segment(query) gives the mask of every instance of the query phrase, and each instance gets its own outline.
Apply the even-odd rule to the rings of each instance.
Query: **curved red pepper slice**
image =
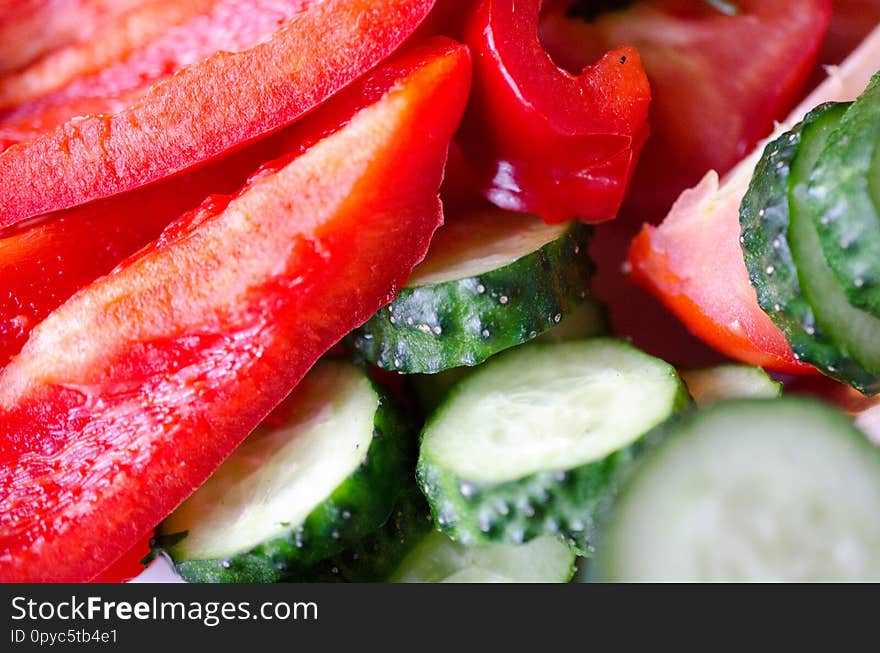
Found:
[[[327,0],[314,4],[303,0],[305,9],[266,42],[240,53],[218,52],[152,87],[136,104],[112,116],[100,114],[73,120],[32,141],[15,146],[0,154],[0,229],[28,217],[69,207],[136,188],[203,163],[231,149],[287,125],[327,99],[393,53],[412,34],[431,9],[435,0]]]
[[[501,208],[537,213],[550,223],[577,218],[594,222],[615,217],[645,139],[650,89],[637,52],[628,46],[612,50],[576,77],[557,66],[538,41],[538,27],[542,0],[483,0],[467,19],[464,38],[474,54],[474,90],[462,130],[461,144],[485,196]]]
[[[304,0],[192,0],[183,4],[177,0],[150,0],[102,28],[100,38],[72,45],[47,55],[24,70],[0,80],[0,151],[16,143],[31,140],[76,116],[119,112],[136,103],[154,84],[186,67],[219,51],[234,52],[252,48],[308,7]]]
[[[133,579],[143,572],[147,568],[141,563],[150,553],[150,545],[153,535],[152,531],[123,555],[107,569],[91,580],[92,583],[122,583]]]
[[[263,162],[276,158],[283,151],[285,132],[281,132],[194,171],[134,191],[45,216],[0,231],[0,370],[21,349],[33,328],[52,311],[83,287],[110,271],[122,260],[157,238],[168,224],[183,213],[197,207],[209,195],[235,192]]]
[[[69,300],[36,328],[24,349],[0,374],[0,581],[81,580],[93,577],[132,546],[200,484],[296,384],[321,354],[391,299],[424,254],[442,215],[438,194],[448,144],[464,110],[470,82],[469,55],[464,47],[444,39],[411,53],[373,75],[345,96],[297,127],[288,158],[277,161],[254,178],[237,197],[217,198],[174,223],[157,242]],[[351,118],[352,109],[380,96]],[[302,155],[300,147],[317,142]]]

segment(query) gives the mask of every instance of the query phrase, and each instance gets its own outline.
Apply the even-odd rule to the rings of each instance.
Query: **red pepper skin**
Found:
[[[92,583],[123,583],[132,580],[147,568],[141,563],[150,553],[150,545],[153,535],[152,531],[107,569],[91,580]]]
[[[99,277],[110,272],[120,262],[157,238],[168,224],[185,212],[197,207],[209,195],[234,193],[262,163],[280,156],[286,139],[283,131],[196,170],[134,191],[38,218],[33,224],[23,223],[0,233],[0,370],[21,350],[32,329],[50,313],[76,292]]]
[[[206,162],[228,150],[284,127],[327,99],[393,53],[411,35],[433,7],[434,0],[329,0],[306,4],[304,10],[266,42],[239,53],[219,52],[153,87],[134,105],[114,115],[93,115],[68,122],[30,142],[14,146],[0,154],[0,229],[29,217],[66,208],[130,190]]]
[[[193,63],[220,51],[239,51],[251,48],[305,9],[305,0],[191,0],[183,4],[176,0],[150,0],[103,28],[99,38],[70,46],[48,55],[23,71],[0,81],[0,111],[0,138],[0,151],[16,143],[31,140],[77,116],[119,112],[136,103],[155,84]]]
[[[438,196],[447,147],[463,112],[470,84],[470,58],[464,46],[440,39],[389,64],[322,111],[299,124],[291,141],[291,160],[280,159],[253,178],[237,197],[217,198],[174,223],[158,241],[68,301],[36,328],[24,349],[0,375],[0,581],[85,581],[106,568],[188,496],[291,390],[321,354],[393,298],[425,251],[443,216]],[[345,121],[367,98],[376,101]],[[299,147],[317,143],[300,156]]]
[[[651,91],[637,51],[623,46],[605,54],[595,65],[586,67],[578,77],[558,68],[538,40],[539,13],[544,0],[483,0],[465,21],[464,38],[474,54],[474,89],[461,134],[461,144],[484,195],[493,203],[508,210],[534,212],[550,223],[579,218],[593,223],[615,217],[647,134],[646,123]]]
[[[77,43],[93,39],[106,24],[137,5],[143,4],[145,0],[0,0],[0,74],[5,74],[22,68],[49,52]]]

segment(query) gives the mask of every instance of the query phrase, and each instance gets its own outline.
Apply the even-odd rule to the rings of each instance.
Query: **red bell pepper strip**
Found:
[[[0,74],[21,69],[45,54],[72,44],[93,39],[107,23],[135,6],[143,4],[146,0],[0,0]]]
[[[659,222],[682,191],[697,184],[709,168],[724,174],[773,130],[774,121],[787,115],[813,68],[829,22],[831,0],[737,0],[730,14],[703,0],[642,0],[623,10],[606,12],[589,19],[596,5],[588,0],[573,3],[588,15],[585,19],[570,16],[569,3],[555,0],[544,14],[541,26],[545,45],[567,69],[579,69],[607,48],[624,42],[637,48],[652,86],[651,135],[643,153],[624,207],[640,221]]]
[[[146,567],[141,563],[150,553],[150,545],[153,535],[152,531],[109,567],[91,580],[92,583],[121,583],[126,582],[134,578],[144,571]]]
[[[155,44],[163,42],[164,59],[154,59],[152,70],[141,63],[140,72],[145,76],[140,82],[130,79],[129,84],[146,84],[152,76],[165,74],[168,62],[173,64],[175,56],[200,43],[198,38],[181,38],[187,33],[175,27],[188,22],[187,29],[203,31],[210,22],[206,14],[218,0],[192,0],[182,3],[177,0],[142,0],[131,9],[102,22],[99,34],[92,34],[87,40],[78,40],[49,52],[30,65],[0,78],[0,109],[8,109],[43,96],[64,86],[78,77],[89,76],[123,60],[127,61],[140,55],[139,50],[148,46],[155,51]],[[65,19],[76,27],[79,17],[68,13]],[[237,35],[233,30],[228,38],[235,44]],[[198,58],[201,53],[196,49],[191,55]],[[212,54],[214,50],[207,50],[202,56]],[[173,42],[168,39],[172,33],[176,37]],[[197,15],[202,20],[188,20]]]
[[[172,224],[158,241],[68,301],[36,328],[22,352],[0,373],[0,581],[86,580],[100,573],[188,496],[294,387],[318,357],[392,298],[424,254],[442,215],[438,194],[448,144],[464,110],[470,82],[469,55],[464,47],[444,38],[387,65],[293,130],[289,155],[268,166],[235,197],[216,198]]]
[[[157,238],[169,223],[186,211],[197,207],[209,195],[234,193],[262,163],[280,156],[287,132],[283,131],[193,171],[128,193],[41,217],[34,224],[24,223],[0,232],[0,370],[20,350],[34,327],[78,290],[110,271],[120,262]]]
[[[306,8],[304,0],[199,0],[181,3],[176,0],[153,0],[134,10],[103,30],[99,40],[74,45],[49,55],[27,69],[0,82],[0,109],[7,108],[0,115],[0,151],[15,143],[30,140],[76,116],[119,112],[136,103],[157,82],[169,77],[188,65],[221,51],[239,51],[251,48]]]
[[[265,42],[240,53],[219,52],[187,68],[149,90],[138,103],[114,115],[93,115],[71,121],[32,141],[11,147],[0,155],[0,229],[22,219],[76,205],[132,189],[204,163],[234,147],[280,129],[330,97],[390,55],[412,34],[431,9],[435,0],[326,0],[318,3],[304,2],[303,11]]]
[[[466,20],[464,36],[474,55],[474,90],[462,130],[460,142],[485,197],[502,208],[536,213],[550,223],[578,218],[588,221],[608,220],[616,215],[646,135],[646,124],[651,91],[637,52],[631,47],[621,47],[609,52],[575,76],[558,67],[538,41],[538,26],[542,0],[483,0]]]

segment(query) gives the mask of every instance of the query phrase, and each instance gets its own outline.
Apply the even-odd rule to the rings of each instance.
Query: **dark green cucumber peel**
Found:
[[[297,579],[315,564],[354,545],[387,521],[400,491],[400,479],[408,474],[411,460],[412,426],[390,394],[373,384],[381,400],[375,416],[373,437],[366,455],[359,468],[304,520],[282,536],[274,538],[249,550],[220,559],[200,560],[181,559],[178,546],[185,538],[186,533],[161,533],[156,539],[156,550],[170,558],[180,576],[189,582],[212,583],[273,583]]]
[[[495,354],[533,339],[556,326],[587,298],[593,265],[585,254],[590,233],[589,227],[574,222],[564,235],[535,252],[501,268],[470,278],[424,286],[404,288],[390,305],[380,311],[350,337],[350,341],[363,359],[383,369],[405,373],[433,374],[450,368],[477,365]]]
[[[601,460],[569,470],[536,473],[525,478],[503,483],[479,483],[462,480],[452,473],[420,461],[417,471],[419,482],[430,502],[436,527],[455,541],[468,545],[501,542],[520,544],[541,536],[558,534],[571,544],[580,555],[592,555],[597,526],[595,516],[600,514],[614,492],[620,470],[627,467],[641,450],[641,440]]]
[[[797,358],[812,365],[829,376],[859,388],[870,386],[875,379],[837,346],[817,324],[813,309],[802,294],[788,238],[790,215],[789,191],[791,184],[791,168],[800,149],[804,129],[820,120],[838,119],[849,105],[830,103],[816,108],[791,130],[767,145],[754,173],[750,186],[740,206],[741,243],[750,280],[756,291],[759,304],[785,336]]]
[[[829,267],[852,305],[880,317],[880,188],[880,75],[875,75],[866,90],[851,106],[830,138],[811,174],[807,197],[813,209],[813,217]]]
[[[368,535],[352,547],[319,563],[313,567],[298,574],[293,580],[307,582],[385,582],[412,549],[417,546],[433,529],[429,508],[424,497],[411,479],[401,492],[396,505],[389,518],[379,529]]]
[[[789,226],[787,235],[792,255],[798,270],[798,281],[802,295],[812,308],[817,328],[821,329],[843,355],[840,368],[830,367],[822,371],[849,384],[865,394],[874,394],[880,391],[880,320],[851,305],[826,260],[815,224],[814,207],[808,198],[808,183],[817,161],[826,150],[829,139],[840,124],[843,107],[838,107],[804,127],[800,151],[794,161],[789,186]]]
[[[596,299],[589,297],[558,325],[536,338],[534,342],[561,342],[609,335],[611,333],[610,320],[607,307]],[[407,377],[411,389],[417,403],[425,414],[430,414],[439,406],[452,387],[474,370],[470,367],[456,367],[434,374],[412,374]]]
[[[423,492],[428,500],[436,527],[455,541],[468,545],[499,543],[520,544],[541,536],[559,535],[581,555],[592,556],[596,533],[596,518],[616,491],[620,471],[628,468],[640,454],[645,440],[653,431],[648,431],[624,446],[598,460],[569,469],[542,471],[506,482],[480,482],[464,479],[452,471],[439,467],[426,456],[423,447],[417,466],[416,475]],[[678,386],[669,414],[676,414],[691,405],[691,397],[673,368],[669,365],[669,372],[676,380]],[[453,388],[439,410],[435,412],[423,431],[423,437],[432,422],[442,417],[444,407],[454,402],[457,395],[469,391],[466,383],[460,383]],[[548,343],[528,347],[554,347]]]

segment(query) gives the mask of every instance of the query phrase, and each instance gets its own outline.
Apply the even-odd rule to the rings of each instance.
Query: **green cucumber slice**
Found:
[[[742,365],[722,365],[705,369],[685,370],[679,372],[691,396],[698,406],[706,405],[729,399],[762,398],[778,398],[782,392],[782,385],[774,380],[761,368]]]
[[[843,414],[814,400],[788,399],[727,402],[689,413],[657,430],[644,456],[631,469],[603,523],[597,554],[589,568],[592,577],[597,580],[634,582],[761,581],[880,581],[880,454]]]
[[[799,287],[814,314],[816,328],[828,336],[842,355],[838,365],[827,365],[822,371],[848,383],[865,394],[876,394],[880,388],[880,320],[852,306],[838,283],[825,258],[816,226],[815,209],[808,186],[816,162],[832,145],[829,139],[839,128],[842,121],[839,108],[827,114],[827,118],[814,121],[803,128],[801,148],[793,164],[789,188],[790,217],[787,237],[798,272]]]
[[[557,537],[549,536],[540,537],[522,545],[494,544],[475,546],[467,546],[454,542],[444,534],[434,531],[427,535],[405,559],[388,580],[392,583],[565,583],[570,581],[575,571],[576,554],[572,548]]]
[[[451,368],[477,365],[496,353],[528,341],[558,325],[588,296],[592,265],[586,253],[590,229],[581,223],[546,225],[539,218],[491,210],[448,223],[438,231],[426,260],[416,269],[408,285],[389,306],[380,311],[349,338],[363,359],[381,368],[404,373],[435,373]]]
[[[302,572],[292,580],[307,582],[384,582],[392,575],[404,559],[433,529],[430,513],[426,502],[412,477],[409,476],[391,515],[383,526],[365,537],[349,549],[322,561],[313,567]]]
[[[560,342],[609,335],[611,330],[606,306],[594,298],[588,297],[583,303],[574,309],[572,313],[563,319],[559,326],[553,328],[537,338],[535,342]],[[457,367],[434,374],[413,374],[408,377],[416,400],[424,414],[430,414],[441,404],[452,387],[468,375],[474,369],[470,367]]]
[[[803,142],[803,132],[814,125],[822,125],[821,132],[826,134],[839,120],[849,105],[829,103],[815,108],[801,122],[767,146],[755,170],[752,181],[740,207],[741,239],[745,262],[760,305],[784,334],[798,359],[811,364],[827,375],[860,388],[867,388],[875,379],[840,348],[817,323],[813,308],[803,293],[789,240],[789,229],[791,214],[789,191],[794,177],[792,165],[807,171],[820,152],[814,137],[806,147]],[[818,247],[813,256],[822,257]]]
[[[363,369],[344,361],[326,360],[317,364],[284,405],[287,418],[283,425],[273,428],[264,426],[253,433],[211,477],[159,527],[159,541],[182,577],[195,582],[275,582],[293,577],[316,562],[347,548],[380,526],[389,516],[406,473],[407,423],[384,393],[374,386]]]
[[[880,76],[875,74],[865,91],[851,106],[830,138],[809,177],[807,200],[813,207],[812,215],[827,262],[850,304],[880,318],[880,189]]]
[[[543,535],[563,535],[585,553],[591,551],[595,511],[614,489],[617,469],[637,453],[642,436],[688,403],[687,393],[673,367],[645,354],[622,341],[599,339],[568,343],[537,343],[501,354],[457,384],[423,430],[417,474],[438,528],[463,544],[498,542],[518,544]]]

